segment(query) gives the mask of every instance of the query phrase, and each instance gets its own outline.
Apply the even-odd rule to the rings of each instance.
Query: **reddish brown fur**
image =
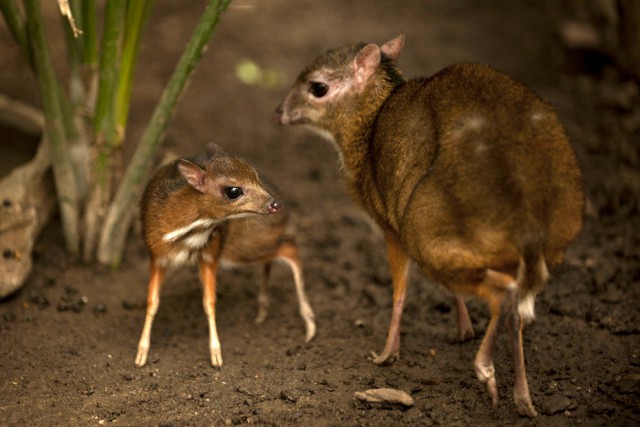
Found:
[[[254,169],[244,161],[229,156],[212,143],[207,148],[207,156],[188,161],[181,159],[160,168],[151,179],[142,198],[141,213],[144,239],[151,255],[151,271],[146,319],[135,362],[140,366],[145,365],[150,343],[151,327],[158,308],[160,291],[166,268],[185,264],[190,261],[198,262],[204,293],[203,301],[209,322],[211,359],[212,366],[222,366],[222,360],[215,322],[216,274],[220,259],[240,263],[259,263],[265,266],[265,276],[259,292],[259,321],[264,320],[268,303],[266,288],[269,267],[272,261],[281,259],[289,263],[294,273],[300,309],[307,329],[307,342],[315,333],[313,313],[306,299],[297,249],[287,213],[264,188]],[[242,189],[241,196],[230,198],[226,192],[230,187]],[[249,216],[232,219],[239,214]]]
[[[162,259],[178,249],[176,242],[168,242],[162,238],[170,232],[200,219],[206,218],[221,222],[229,216],[241,214],[270,214],[269,207],[276,203],[274,198],[265,190],[255,170],[246,162],[226,155],[217,148],[211,146],[212,153],[206,157],[190,159],[202,168],[208,179],[206,192],[199,191],[188,184],[178,167],[183,160],[177,160],[158,169],[147,185],[141,202],[141,216],[144,240],[152,256],[158,259]],[[245,195],[239,200],[228,200],[222,192],[223,187],[242,186]],[[208,227],[197,227],[201,231]]]
[[[348,45],[323,54],[304,70],[274,116],[281,124],[306,124],[334,141],[344,165],[343,175],[354,200],[374,218],[385,234],[394,288],[394,308],[385,350],[375,363],[390,363],[399,357],[399,327],[405,295],[408,256],[416,261],[425,274],[456,292],[471,293],[488,301],[494,326],[503,314],[511,319],[516,381],[514,396],[520,413],[535,417],[526,382],[520,324],[533,314],[533,298],[547,280],[547,267],[559,264],[569,243],[581,229],[583,204],[580,169],[562,127],[553,109],[520,83],[482,64],[456,64],[427,79],[404,80],[395,65],[405,40],[402,35],[380,46],[373,44]],[[493,348],[497,328],[491,326],[476,359],[476,369],[496,403],[498,398],[493,375]],[[472,332],[463,302],[458,298],[460,337]]]

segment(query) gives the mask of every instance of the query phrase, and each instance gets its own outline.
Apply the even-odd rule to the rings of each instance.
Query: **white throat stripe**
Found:
[[[197,228],[206,228],[214,225],[217,221],[211,219],[205,218],[207,219],[199,219],[185,226],[164,234],[163,241],[168,242],[175,241],[179,239],[191,231]]]

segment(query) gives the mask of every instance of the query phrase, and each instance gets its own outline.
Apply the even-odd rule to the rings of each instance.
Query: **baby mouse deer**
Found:
[[[277,259],[284,260],[293,270],[300,311],[305,322],[307,342],[315,336],[314,314],[305,295],[301,264],[295,240],[289,225],[288,213],[264,187],[255,170],[245,161],[229,156],[216,144],[207,144],[206,156],[190,159],[179,159],[158,169],[151,178],[142,197],[141,212],[143,236],[151,258],[151,266],[146,317],[135,362],[139,367],[146,364],[153,321],[159,306],[161,286],[167,269],[197,262],[204,293],[203,302],[209,325],[211,365],[215,367],[222,367],[221,348],[217,333],[215,315],[216,293],[216,274],[219,263],[225,260],[238,263],[260,263],[264,265],[264,277],[258,294],[259,310],[257,322],[263,322],[267,313],[268,298],[266,289],[271,262]]]
[[[400,325],[405,300],[409,260],[414,260],[429,279],[443,284],[456,295],[471,294],[487,301],[491,317],[474,363],[478,378],[485,384],[495,406],[498,400],[493,357],[500,321],[507,323],[514,364],[514,400],[519,414],[532,417],[537,415],[532,403],[525,371],[522,332],[524,323],[534,318],[534,298],[548,280],[548,269],[561,263],[566,249],[582,227],[583,196],[581,171],[555,110],[523,85],[485,65],[466,63],[451,66],[428,78],[406,80],[395,64],[405,43],[403,34],[383,44],[349,44],[322,54],[301,73],[273,117],[279,124],[308,125],[335,144],[343,166],[343,176],[354,200],[374,219],[384,233],[393,285],[393,309],[384,352],[373,361],[378,364],[392,363],[399,357]],[[461,338],[473,334],[464,302],[456,297]]]

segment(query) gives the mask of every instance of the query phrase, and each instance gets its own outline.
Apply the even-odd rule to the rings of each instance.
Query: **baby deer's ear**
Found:
[[[386,55],[390,57],[394,61],[396,61],[402,51],[404,44],[405,38],[404,34],[401,34],[390,40],[380,47],[381,52]]]
[[[204,170],[194,163],[185,159],[181,159],[178,163],[178,168],[180,173],[186,180],[189,185],[195,189],[203,193],[204,194],[207,182],[207,176]]]
[[[375,44],[371,43],[362,48],[357,54],[354,60],[353,65],[355,73],[354,81],[356,89],[360,90],[364,87],[372,75],[375,73],[376,69],[380,63],[381,56],[380,51],[380,47]]]
[[[206,154],[208,158],[217,157],[226,157],[227,153],[218,145],[212,142],[209,142],[206,147]]]

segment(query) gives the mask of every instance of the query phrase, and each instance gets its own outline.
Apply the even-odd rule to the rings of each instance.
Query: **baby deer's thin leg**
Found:
[[[278,251],[277,257],[285,261],[290,267],[293,274],[299,307],[299,312],[305,323],[305,328],[306,332],[305,341],[308,342],[314,338],[316,331],[315,316],[306,296],[305,290],[305,286],[302,269],[302,265],[299,256],[297,245],[292,242],[284,242]]]
[[[460,342],[465,341],[474,337],[474,332],[473,328],[467,309],[464,299],[460,295],[455,295],[455,303],[457,315],[458,338]]]
[[[268,284],[270,276],[271,268],[271,262],[264,263],[263,278],[259,286],[258,294],[257,298],[258,304],[258,313],[255,320],[255,324],[260,324],[264,322],[268,314],[268,310],[270,303],[268,292]]]
[[[374,363],[380,365],[392,364],[399,358],[400,338],[400,328],[406,293],[407,282],[409,263],[409,259],[398,238],[391,232],[386,232],[385,237],[386,245],[393,285],[393,302],[392,315],[390,323],[385,347],[382,354],[375,357]]]
[[[516,405],[518,413],[523,416],[527,416],[532,418],[537,416],[537,413],[533,406],[530,395],[525,369],[522,332],[523,330],[524,321],[519,314],[517,308],[517,299],[514,291],[511,297],[510,305],[509,328],[510,341],[512,349],[514,361],[514,401]]]
[[[148,292],[147,307],[145,321],[141,337],[138,345],[138,349],[135,361],[135,364],[140,367],[146,364],[148,353],[150,346],[150,338],[153,322],[159,306],[160,298],[160,291],[164,277],[165,269],[158,265],[156,261],[152,258],[151,265],[151,270],[148,288]]]
[[[209,345],[210,349],[211,363],[212,367],[221,367],[223,363],[221,355],[221,348],[217,332],[215,316],[216,292],[216,274],[217,266],[216,261],[210,262],[201,259],[199,263],[200,276],[203,287],[203,303],[205,312],[207,316],[209,325],[210,341]]]

